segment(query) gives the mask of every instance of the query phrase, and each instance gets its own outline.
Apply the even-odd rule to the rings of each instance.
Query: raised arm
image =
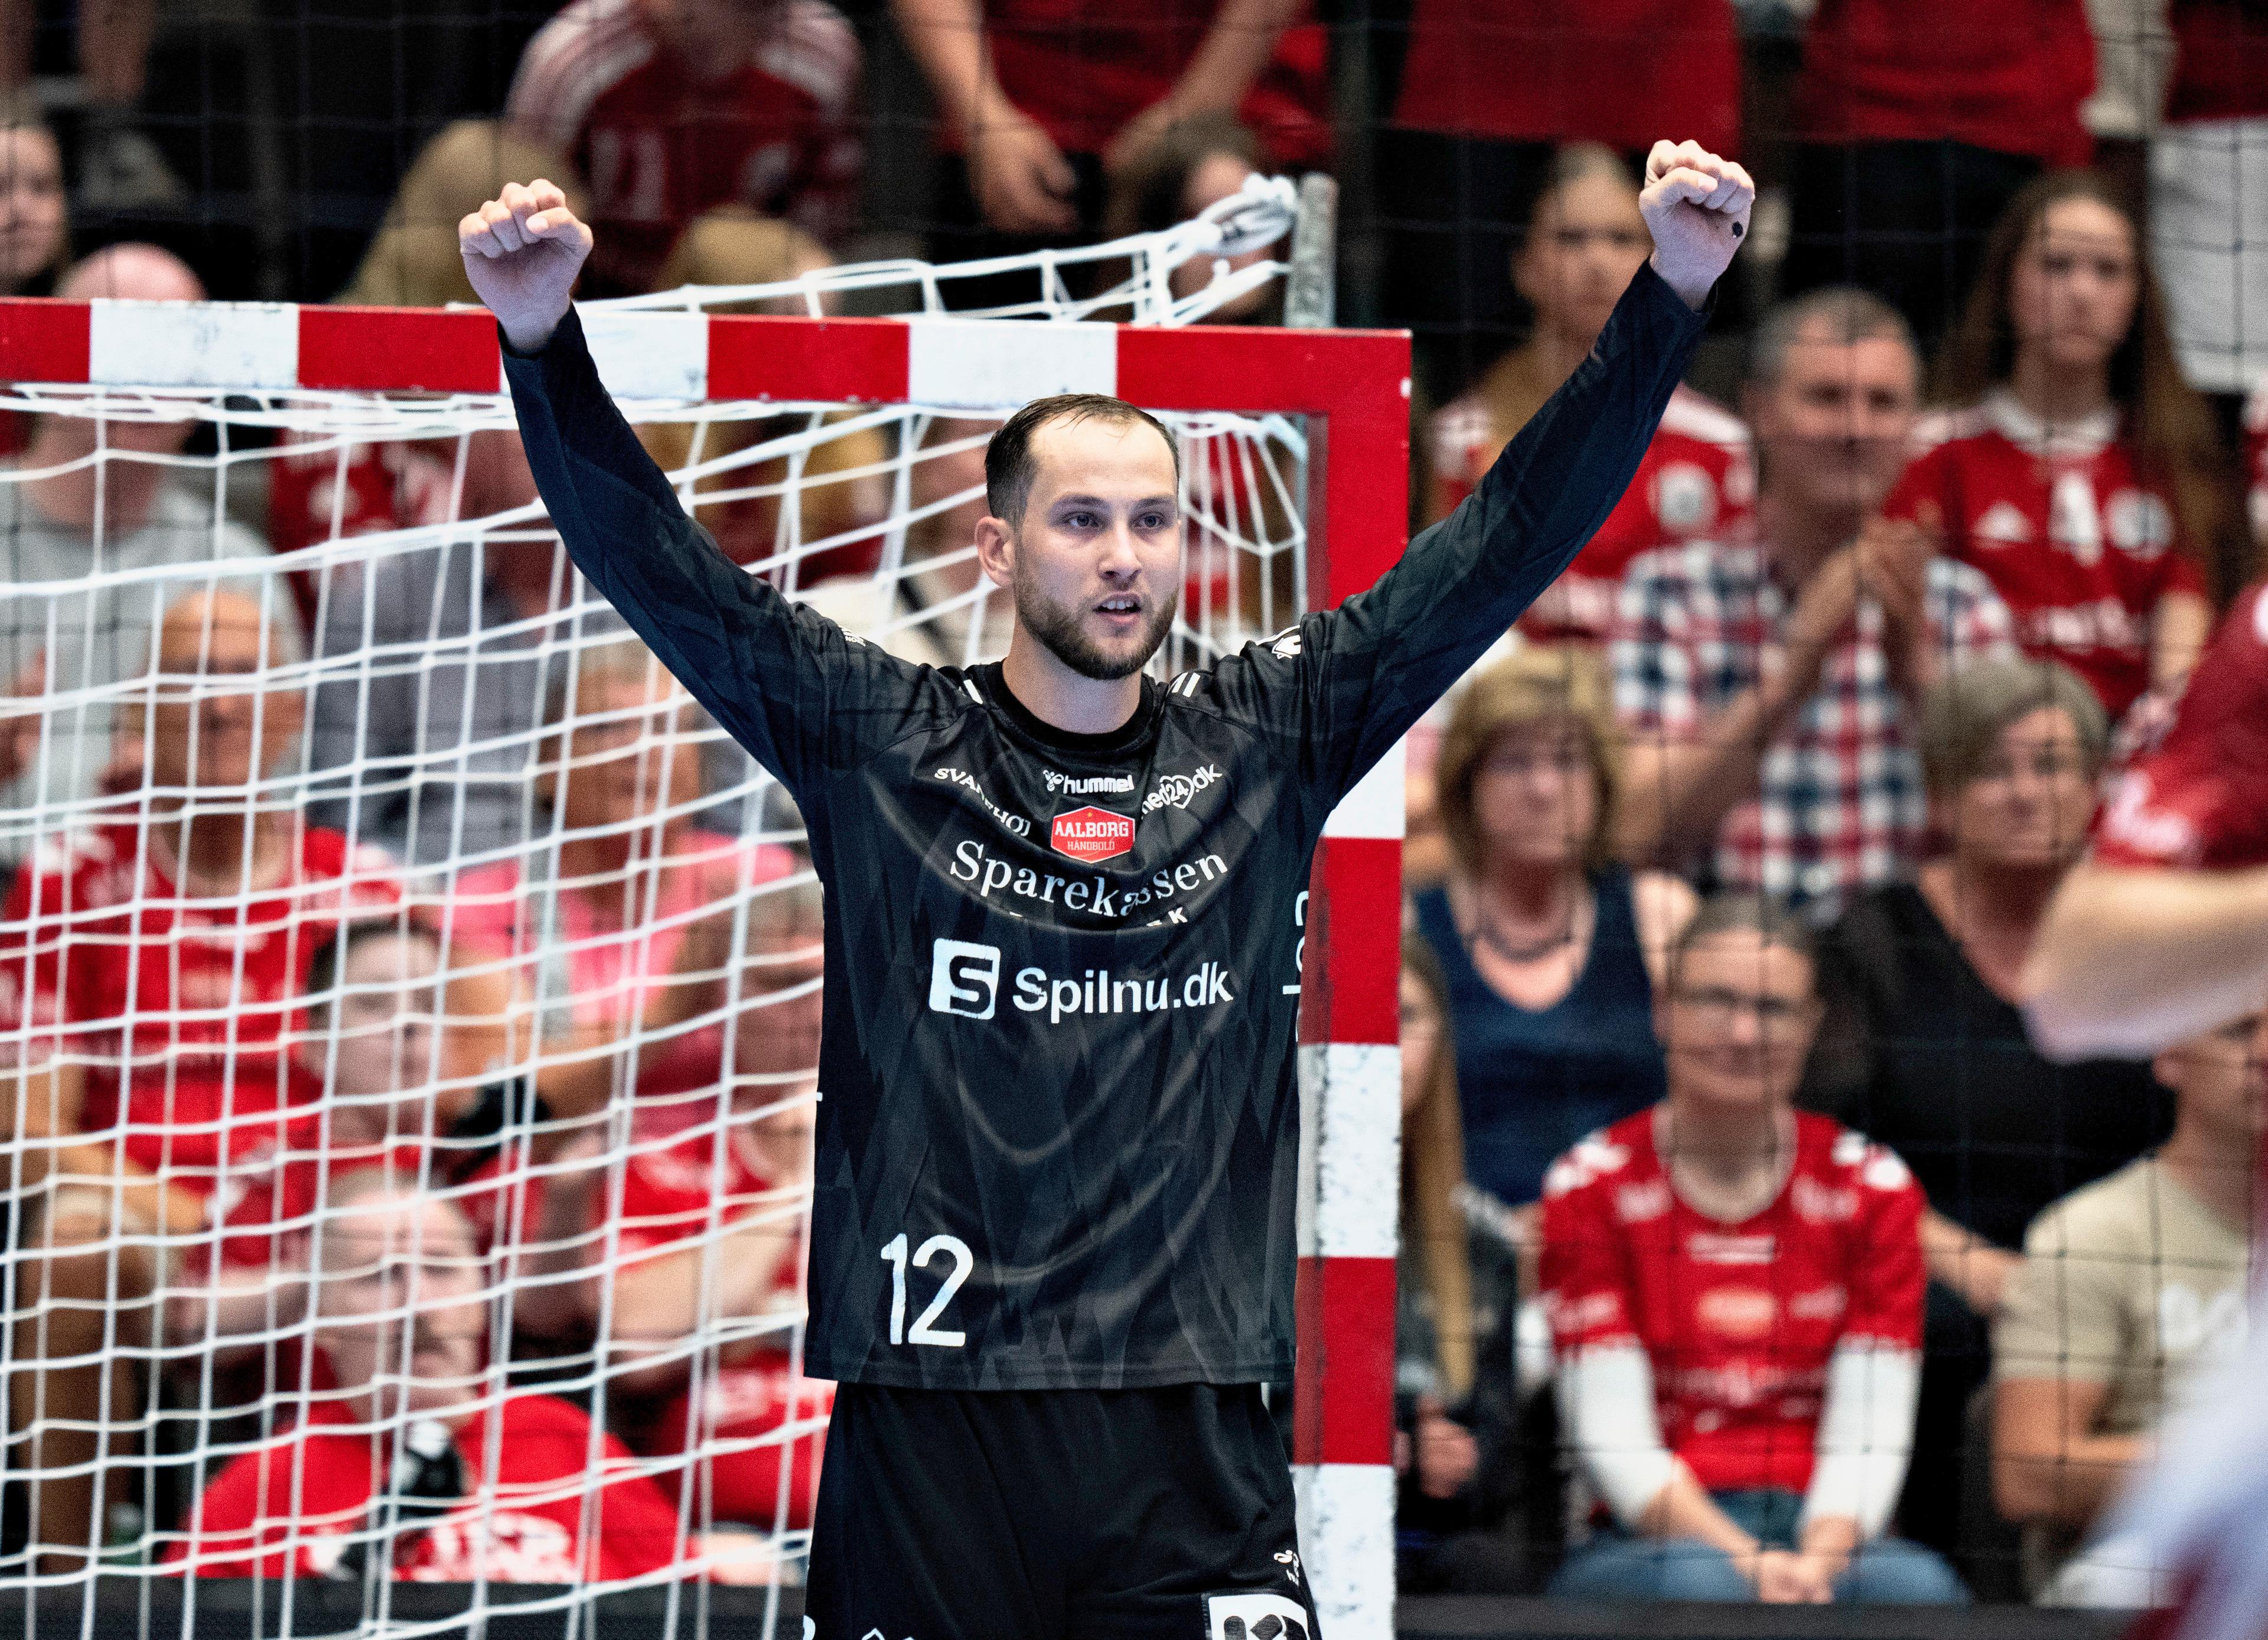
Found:
[[[2035,1043],[2050,1059],[2075,1060],[2108,1054],[2144,1058],[2185,1037],[2214,1028],[2257,1007],[2268,986],[2268,866],[2227,871],[2127,867],[2087,861],[2065,878],[2050,906],[2024,974],[2027,1020]]]
[[[1619,501],[1644,456],[1705,324],[1698,310],[1744,234],[1754,189],[1743,170],[1691,144],[1656,144],[1640,203],[1657,248],[1622,298],[1589,357],[1511,441],[1475,490],[1446,520],[1418,536],[1399,563],[1373,587],[1329,616],[1311,617],[1302,646],[1321,663],[1310,675],[1322,697],[1311,706],[1345,785],[1375,762],[1567,566]]]
[[[921,676],[740,569],[688,513],[602,386],[571,304],[571,288],[593,240],[554,184],[512,185],[460,224],[460,246],[472,285],[496,314],[507,344],[504,360],[532,474],[574,563],[703,705],[800,801],[810,780],[902,732],[925,697]]]

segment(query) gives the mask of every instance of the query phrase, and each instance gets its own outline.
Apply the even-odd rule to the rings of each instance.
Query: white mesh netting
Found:
[[[0,860],[15,873],[0,924],[0,1037],[13,1114],[6,1156],[16,1220],[5,1257],[9,1577],[92,1590],[99,1575],[317,1576],[359,1586],[359,1632],[436,1627],[394,1611],[394,1579],[581,1585],[544,1599],[571,1607],[600,1588],[686,1576],[790,1585],[799,1576],[830,1390],[798,1371],[820,972],[817,897],[791,805],[697,713],[566,563],[534,498],[504,399],[15,387],[0,398],[22,447],[0,474]],[[917,405],[682,402],[629,406],[641,435],[733,558],[903,655],[948,664],[997,655],[1009,611],[974,564],[987,417]],[[1157,664],[1166,673],[1288,624],[1308,586],[1305,432],[1295,417],[1179,415],[1189,533],[1182,615]],[[1112,300],[1145,322],[1183,322],[1211,311],[1164,277],[1225,240],[1183,231],[1164,255],[1145,242]],[[795,281],[797,298],[909,282],[896,265]],[[1038,319],[1102,311],[1045,268]],[[1281,275],[1266,261],[1204,287],[1225,299]],[[676,307],[779,297],[770,286],[674,294]],[[951,272],[917,272],[924,306]]]

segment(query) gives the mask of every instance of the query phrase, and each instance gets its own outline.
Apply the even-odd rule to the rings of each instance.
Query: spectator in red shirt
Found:
[[[492,1035],[481,1016],[502,1016],[503,978],[477,971],[446,975],[441,941],[423,921],[387,919],[349,924],[317,949],[309,967],[306,1029],[292,1047],[294,1064],[324,1089],[321,1106],[293,1114],[278,1141],[230,1165],[209,1206],[208,1236],[189,1250],[191,1274],[175,1285],[168,1303],[168,1337],[210,1348],[297,1320],[304,1312],[306,1244],[342,1174],[383,1164],[432,1189],[445,1191],[472,1216],[486,1252],[498,1238],[510,1206],[491,1191],[461,1191],[475,1176],[520,1173],[533,1153],[551,1158],[561,1149],[555,1137],[526,1131],[549,1113],[529,1101],[521,1082],[475,1089]],[[533,1282],[515,1296],[513,1325],[548,1335],[562,1331],[568,1319],[556,1285]],[[525,1236],[534,1259],[581,1230],[538,1215]],[[547,1272],[563,1267],[554,1260],[526,1267]]]
[[[1563,1417],[1578,1459],[1613,1519],[1560,1570],[1552,1592],[1574,1597],[1958,1604],[1967,1596],[1948,1567],[1929,1550],[1884,1535],[1911,1444],[1925,1274],[1918,1230],[1922,1194],[1896,1156],[1789,1103],[1819,1018],[1808,931],[1767,900],[1739,896],[1706,904],[1681,939],[1659,1016],[1670,1067],[1668,1099],[1582,1141],[1557,1163],[1546,1185],[1542,1282],[1555,1337]]]
[[[312,1398],[298,1425],[268,1445],[237,1456],[200,1496],[185,1534],[167,1546],[166,1559],[200,1577],[381,1576],[420,1581],[576,1584],[638,1577],[664,1570],[677,1557],[677,1513],[616,1439],[595,1435],[584,1412],[550,1396],[511,1393],[488,1356],[485,1272],[472,1224],[460,1209],[383,1168],[366,1168],[341,1178],[310,1255],[316,1295],[311,1332],[335,1386]]]
[[[460,481],[459,440],[342,443],[335,433],[287,432],[270,470],[268,537],[278,553],[346,537],[475,517],[532,502],[536,494],[514,431],[491,430],[468,435]],[[586,220],[589,199],[563,153],[497,122],[465,120],[447,125],[423,146],[407,171],[352,280],[334,299],[350,304],[424,307],[476,302],[456,241],[456,223],[515,177],[541,176],[556,181]],[[311,587],[302,608],[313,624],[319,600]],[[334,583],[353,584],[346,572],[334,572]]]
[[[1966,312],[1947,346],[1939,387],[1954,408],[1923,435],[1935,443],[1905,474],[1884,510],[1942,536],[1945,551],[1983,572],[2011,610],[2025,653],[2068,666],[2091,683],[2114,722],[2146,688],[2185,675],[2212,630],[2206,578],[2224,535],[2224,477],[2209,411],[2181,378],[2166,331],[2161,293],[2144,259],[2136,224],[2104,181],[2075,171],[2042,179],[2021,191],[1992,235]]]
[[[13,883],[0,925],[0,1023],[22,1075],[15,1122],[32,1144],[24,1153],[24,1224],[10,1410],[12,1429],[37,1426],[26,1466],[38,1471],[96,1462],[100,1408],[132,1406],[133,1362],[116,1354],[116,1342],[150,1341],[161,1260],[147,1242],[121,1245],[116,1238],[195,1229],[231,1159],[276,1142],[291,1107],[317,1090],[284,1053],[314,949],[342,920],[390,908],[398,896],[384,859],[354,852],[338,834],[304,824],[293,810],[253,801],[261,778],[296,748],[304,718],[300,695],[261,680],[234,687],[217,682],[298,661],[301,643],[287,610],[271,621],[245,595],[225,592],[186,596],[168,609],[159,630],[144,742],[149,817],[112,821],[48,841]],[[40,1477],[36,1526],[49,1565],[65,1565],[102,1530],[92,1472]]]
[[[1718,0],[1415,0],[1392,122],[1379,131],[1376,169],[1389,234],[1386,299],[1389,320],[1415,329],[1429,387],[1441,395],[1470,380],[1479,363],[1500,352],[1515,333],[1518,305],[1502,274],[1521,248],[1522,231],[1552,180],[1554,151],[1564,144],[1597,144],[1640,162],[1656,133],[1668,130],[1727,157],[1741,154],[1742,63],[1734,4]]]
[[[1859,284],[1887,297],[1908,316],[1926,350],[1931,350],[1965,299],[1987,233],[2017,189],[2045,168],[2086,165],[2093,147],[2079,111],[2095,84],[2095,49],[2084,0],[1821,0],[1808,30],[1795,106],[1796,145],[1791,161],[1791,241],[1781,275],[1784,296],[1826,284]]]
[[[1651,249],[1631,174],[1616,153],[1593,144],[1560,150],[1513,266],[1513,282],[1535,314],[1528,341],[1496,361],[1470,392],[1434,414],[1429,425],[1432,469],[1425,521],[1438,522],[1469,494],[1507,443],[1588,355],[1615,305]],[[1610,633],[1623,570],[1638,554],[1678,542],[1723,538],[1744,521],[1755,495],[1748,431],[1730,412],[1682,385],[1674,392],[1652,445],[1624,496],[1568,569],[1530,608],[1520,625],[1531,639],[1603,644]]]
[[[1301,20],[1307,0],[1157,0],[1135,7],[1094,0],[892,0],[892,10],[939,102],[954,166],[947,211],[958,240],[939,252],[944,260],[1064,242],[1102,225],[1109,182],[1135,168],[1145,152],[1174,124],[1202,115],[1232,113],[1257,135],[1272,169],[1307,169],[1326,163],[1331,151],[1323,29]],[[976,305],[993,299],[990,292],[957,290],[957,299]],[[1002,299],[1030,299],[1035,282],[1026,279]]]
[[[810,429],[807,412],[769,419],[740,417],[706,422],[646,422],[638,430],[642,444],[666,472],[691,465],[696,446],[706,476],[691,486],[696,495],[722,491],[734,495],[729,501],[696,500],[694,513],[732,559],[745,565],[777,563],[783,542],[842,542],[770,571],[777,585],[800,594],[835,576],[856,578],[860,593],[872,599],[868,577],[880,563],[883,543],[879,528],[890,507],[890,447],[880,430],[836,434],[809,448],[792,476],[786,457],[735,464],[733,459],[755,446]],[[660,287],[781,284],[834,266],[824,247],[794,226],[736,206],[705,214],[681,235],[659,275]],[[784,296],[762,302],[711,303],[711,313],[770,312],[801,315],[814,311],[806,298]],[[835,299],[823,295],[818,310],[834,312]]]
[[[792,1348],[804,1311],[804,1247],[799,1228],[808,1199],[821,1008],[821,902],[816,883],[804,881],[750,898],[730,1090],[667,1109],[652,1106],[624,1164],[619,1205],[600,1186],[588,1187],[591,1248],[608,1270],[604,1295],[594,1281],[584,1289],[593,1324],[608,1319],[612,1389],[648,1431],[637,1444],[649,1457],[679,1459],[661,1481],[717,1518],[772,1531],[809,1527],[833,1385],[802,1377]],[[695,1370],[683,1348],[686,1340],[728,1327],[737,1335]]]
[[[599,1110],[620,1084],[648,1097],[715,1088],[725,1060],[721,971],[733,933],[736,900],[752,885],[788,875],[786,851],[700,828],[689,812],[701,794],[691,702],[640,642],[628,640],[582,649],[571,676],[559,669],[545,704],[534,784],[558,829],[556,844],[458,873],[451,890],[446,933],[472,957],[510,963],[520,1005],[533,1012],[539,1053],[538,1092],[563,1118]]]
[[[793,222],[827,245],[839,245],[850,229],[864,161],[857,117],[862,51],[850,24],[828,0],[572,0],[526,46],[508,100],[507,118],[518,134],[564,153],[589,184],[600,246],[584,277],[586,294],[605,295],[648,291],[677,237],[697,216],[719,206],[740,203]]]

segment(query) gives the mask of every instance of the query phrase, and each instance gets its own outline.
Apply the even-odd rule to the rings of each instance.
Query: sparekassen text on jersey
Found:
[[[825,892],[825,989],[806,1370],[835,1380],[951,1389],[1102,1388],[1287,1380],[1292,1371],[1298,980],[1310,859],[1335,804],[1563,569],[1623,493],[1705,323],[1648,268],[1640,270],[1589,358],[1510,446],[1471,497],[1367,592],[1163,686],[1145,680],[1134,718],[1111,735],[1071,735],[1035,719],[1004,687],[998,667],[918,668],[853,637],[731,564],[690,518],[605,394],[573,316],[540,352],[504,362],[533,472],[575,563],[717,720],[784,785],[802,813]]]

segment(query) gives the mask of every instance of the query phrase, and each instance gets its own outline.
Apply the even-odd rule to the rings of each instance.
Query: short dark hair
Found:
[[[2059,662],[2013,658],[1979,661],[1940,678],[1925,695],[1919,715],[1918,739],[1926,792],[1937,797],[1955,796],[1984,772],[2001,734],[2018,720],[2043,707],[2062,710],[2069,719],[2080,746],[2089,780],[2098,774],[2108,754],[2110,726],[2100,699],[2088,683]]]
[[[424,941],[439,951],[443,943],[438,933],[416,915],[384,914],[357,918],[342,924],[311,953],[307,979],[304,992],[309,1014],[326,1017],[336,999],[333,994],[340,984],[348,959],[354,949],[370,940],[388,937]]]
[[[1176,438],[1157,417],[1121,398],[1101,394],[1077,393],[1051,395],[1029,401],[1012,414],[990,440],[985,457],[987,508],[991,515],[1012,525],[1020,522],[1036,478],[1036,465],[1030,446],[1035,432],[1051,422],[1094,419],[1123,425],[1138,423],[1150,426],[1164,440],[1173,460],[1177,489],[1181,475],[1181,455]]]
[[[1782,303],[1767,313],[1752,336],[1747,373],[1751,382],[1768,387],[1779,380],[1796,342],[1815,323],[1828,328],[1833,344],[1846,345],[1882,338],[1901,342],[1919,368],[1920,352],[1911,325],[1899,310],[1873,292],[1852,286],[1820,287]]]
[[[1780,947],[1803,957],[1816,971],[1817,939],[1813,928],[1778,898],[1767,893],[1734,890],[1719,892],[1704,900],[1673,945],[1669,967],[1673,975],[1687,954],[1705,941],[1727,933],[1742,932],[1756,935],[1764,944]]]

